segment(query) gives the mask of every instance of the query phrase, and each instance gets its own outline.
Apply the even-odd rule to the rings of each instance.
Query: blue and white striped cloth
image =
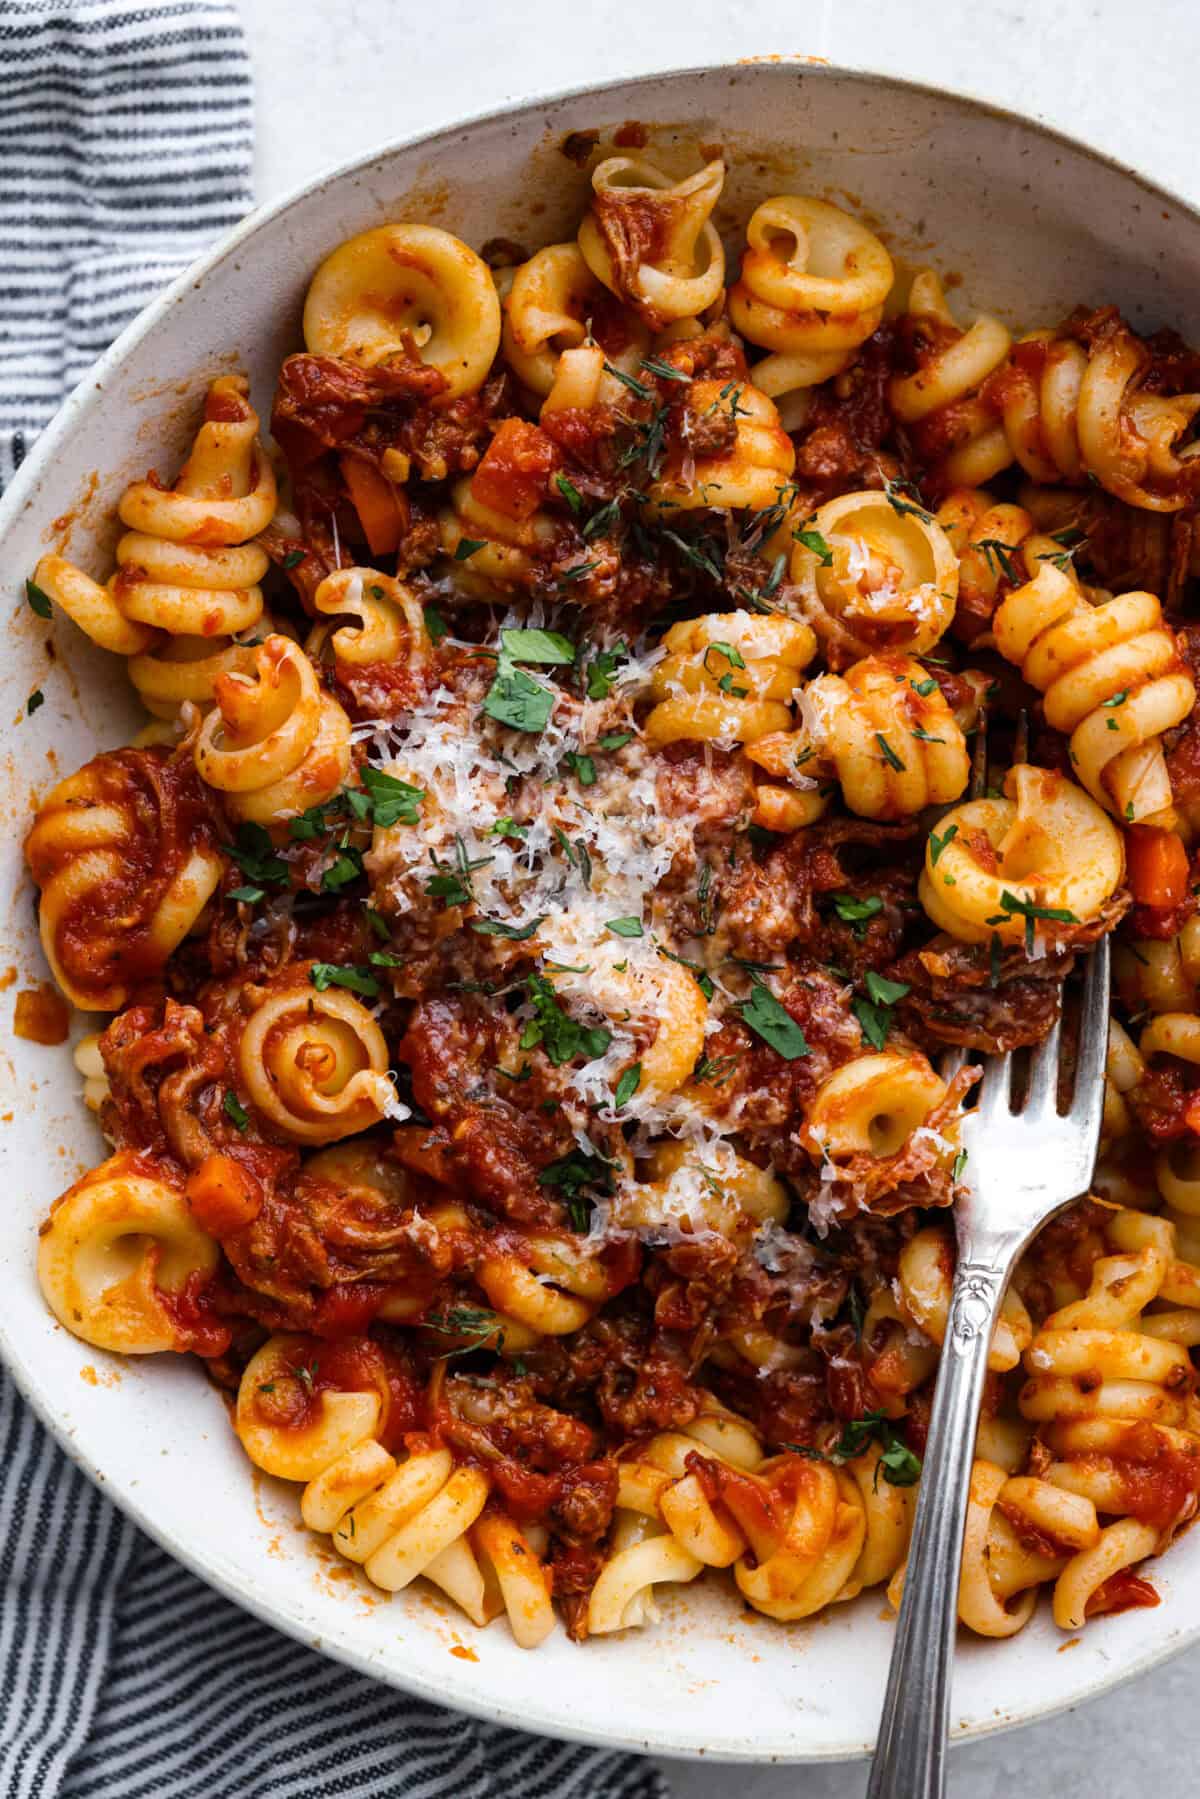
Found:
[[[667,1799],[661,1776],[632,1757],[537,1739],[454,1716],[328,1662],[227,1603],[156,1548],[58,1451],[0,1370],[0,1796],[15,1799],[383,1799]],[[0,0],[0,488],[49,416],[125,322],[251,205],[252,77],[236,12],[224,1]]]

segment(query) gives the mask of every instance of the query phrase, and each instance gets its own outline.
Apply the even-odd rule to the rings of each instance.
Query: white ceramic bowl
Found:
[[[997,310],[1015,324],[1051,323],[1077,302],[1117,302],[1139,326],[1169,323],[1200,338],[1200,218],[1177,200],[1050,131],[960,99],[873,77],[788,63],[727,67],[648,79],[525,105],[386,150],[340,170],[247,222],[138,320],[77,391],[30,455],[0,509],[3,568],[14,611],[2,672],[5,923],[0,965],[18,970],[18,985],[44,974],[20,843],[32,797],[100,748],[121,742],[135,721],[121,671],[59,615],[47,626],[19,600],[20,584],[48,543],[66,537],[73,555],[103,573],[116,497],[130,477],[175,466],[209,377],[232,366],[246,369],[265,413],[280,357],[298,345],[301,298],[317,262],[344,237],[391,218],[443,223],[476,244],[501,234],[533,246],[571,235],[585,199],[585,178],[558,148],[567,132],[643,120],[680,144],[723,143],[731,166],[720,223],[743,221],[759,198],[791,188],[839,198],[885,229],[895,253],[911,264],[931,259],[963,279],[957,304]],[[502,1623],[480,1634],[429,1595],[385,1601],[339,1567],[298,1524],[295,1490],[251,1475],[217,1396],[194,1365],[169,1357],[117,1362],[80,1344],[50,1320],[34,1279],[35,1227],[55,1195],[103,1152],[67,1052],[6,1039],[0,1061],[8,1200],[0,1210],[0,1346],[36,1410],[81,1465],[166,1548],[239,1603],[328,1654],[420,1694],[517,1727],[673,1754],[749,1760],[847,1758],[867,1753],[874,1737],[892,1633],[881,1591],[790,1628],[745,1613],[717,1586],[680,1589],[658,1627],[575,1647],[560,1632],[533,1655],[515,1649]],[[1068,1653],[1045,1612],[1012,1642],[961,1644],[952,1713],[959,1734],[978,1735],[1079,1702],[1200,1636],[1200,1531],[1157,1566],[1162,1607],[1093,1623]],[[21,718],[33,688],[46,697],[32,721]]]

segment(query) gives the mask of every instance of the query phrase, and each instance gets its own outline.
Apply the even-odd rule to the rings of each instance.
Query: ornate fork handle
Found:
[[[932,1407],[925,1460],[890,1671],[867,1799],[936,1799],[944,1790],[946,1744],[961,1557],[977,1420],[992,1333],[1007,1280],[1020,1246],[1015,1242],[990,1261],[963,1259],[958,1267]]]

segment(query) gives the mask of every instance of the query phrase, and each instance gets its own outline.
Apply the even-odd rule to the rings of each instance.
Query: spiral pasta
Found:
[[[514,270],[503,299],[502,354],[518,379],[552,411],[618,401],[624,390],[612,367],[635,378],[642,357],[649,349],[650,335],[636,315],[622,315],[616,322],[606,317],[607,292],[589,268],[577,243],[558,243],[540,250]],[[604,336],[604,348],[594,339],[593,330]]]
[[[724,185],[725,165],[716,159],[692,175],[677,181],[646,160],[617,155],[601,161],[592,174],[593,200],[579,227],[578,245],[587,266],[599,282],[633,307],[651,329],[701,314],[721,294],[725,268],[724,249],[711,217]]]
[[[789,724],[788,704],[802,671],[815,653],[815,638],[808,625],[781,617],[767,618],[744,612],[710,615],[671,626],[663,640],[668,655],[654,668],[650,683],[654,705],[643,727],[648,742],[657,747],[682,739],[714,739],[750,743]]]
[[[237,1057],[243,1090],[264,1118],[288,1139],[303,1143],[328,1143],[370,1127],[396,1108],[395,1093],[387,1076],[388,1052],[383,1034],[365,1006],[346,991],[316,991],[307,979],[265,994],[252,1009],[238,1040]]]
[[[1195,1009],[1200,991],[1200,919],[1189,919],[1176,936],[1163,940],[1141,939],[1115,945],[1114,974],[1122,1000],[1131,1011],[1187,1012]]]
[[[962,796],[971,770],[964,735],[936,682],[921,665],[906,657],[871,657],[849,667],[844,676],[822,675],[805,687],[802,706],[808,728],[796,735],[818,763],[832,767],[849,810],[867,818],[894,819],[911,815],[930,805],[945,805]]]
[[[117,571],[103,587],[59,555],[43,556],[34,574],[37,582],[99,646],[120,654],[142,656],[153,643],[155,630],[179,638],[209,640],[247,630],[261,617],[263,601],[259,583],[268,565],[267,554],[252,540],[269,524],[276,506],[276,483],[271,465],[258,437],[258,418],[247,397],[250,386],[243,376],[220,376],[211,383],[205,405],[205,417],[183,469],[170,490],[150,479],[129,486],[117,507],[127,531],[116,548]]]
[[[613,1552],[596,1583],[589,1606],[589,1630],[598,1634],[642,1624],[653,1616],[653,1585],[692,1579],[703,1567],[730,1568],[742,1597],[756,1610],[782,1621],[800,1619],[887,1580],[906,1553],[912,1514],[910,1493],[879,1479],[878,1448],[839,1467],[789,1454],[765,1460],[755,1435],[718,1412],[706,1414],[680,1432],[658,1435],[634,1461],[621,1464]]]
[[[791,1205],[785,1186],[769,1169],[765,1170],[723,1145],[704,1150],[673,1140],[655,1146],[643,1170],[645,1178],[624,1188],[615,1203],[615,1215],[622,1228],[654,1230],[672,1226],[691,1236],[714,1232],[732,1241],[747,1242],[764,1223],[784,1223]]]
[[[1006,774],[1003,799],[969,801],[946,815],[929,839],[918,894],[929,917],[942,930],[966,943],[1017,942],[1043,933],[1053,941],[1058,925],[1075,926],[1095,919],[1122,879],[1125,860],[1121,836],[1103,811],[1087,794],[1053,771],[1018,764]]]
[[[872,490],[832,499],[794,531],[790,577],[805,592],[805,614],[832,665],[838,667],[881,650],[920,655],[933,648],[952,621],[958,589],[958,563],[951,543],[937,521],[921,507],[896,496]]]
[[[898,1302],[902,1313],[939,1347],[944,1341],[952,1296],[954,1263],[954,1253],[949,1234],[935,1226],[928,1226],[915,1233],[901,1251],[898,1270]],[[1011,1287],[1004,1297],[987,1364],[994,1372],[1006,1372],[1016,1367],[1033,1334],[1032,1320],[1018,1293]]]
[[[753,384],[696,378],[689,389],[689,403],[697,417],[731,421],[735,430],[729,449],[694,454],[688,446],[650,486],[648,492],[651,512],[712,508],[765,508],[778,504],[795,466],[795,449],[770,398]]]
[[[748,222],[740,275],[729,294],[729,310],[734,327],[749,341],[773,352],[754,366],[755,386],[773,398],[814,386],[845,369],[855,349],[877,329],[893,279],[892,262],[878,238],[853,217],[834,205],[805,196],[779,195],[760,203]]]
[[[132,983],[158,975],[174,950],[200,919],[221,878],[226,862],[203,831],[181,841],[186,825],[186,799],[168,761],[153,750],[128,750],[103,754],[51,789],[24,844],[27,863],[40,890],[39,929],[44,951],[56,981],[71,1003],[85,1010],[117,1010],[126,1002]]]
[[[1135,822],[1169,813],[1172,792],[1161,748],[1161,735],[1189,715],[1195,699],[1195,686],[1180,661],[1174,637],[1163,624],[1160,603],[1151,593],[1126,593],[1093,607],[1060,570],[1044,564],[1035,577],[1004,600],[993,621],[997,647],[1043,695],[1047,720],[1054,728],[1070,734],[1071,761],[1091,796],[1126,821]]]
[[[482,385],[499,349],[501,329],[500,302],[488,266],[462,240],[435,226],[401,222],[374,228],[340,244],[322,264],[311,282],[305,302],[303,325],[306,347],[317,354],[342,357],[369,367],[397,358],[414,357],[442,376],[449,399],[472,393]]]
[[[1140,1569],[1200,1511],[1200,934],[1189,835],[1200,816],[1192,498],[1200,489],[1194,352],[1167,330],[1139,340],[1104,306],[1018,340],[987,314],[961,329],[929,270],[896,314],[883,238],[838,205],[783,193],[752,209],[739,270],[725,290],[723,162],[677,179],[634,151],[647,135],[631,121],[592,156],[599,133],[571,133],[563,153],[597,170],[577,241],[490,239],[482,255],[432,224],[386,223],[333,250],[307,292],[304,352],[279,369],[268,461],[243,379],[218,378],[180,479],[126,490],[116,572],[105,586],[53,556],[25,584],[31,618],[63,608],[118,654],[151,717],[129,748],[100,756],[49,793],[27,841],[47,957],[69,1000],[117,1015],[77,1045],[76,1068],[112,1154],[54,1205],[38,1253],[48,1304],[68,1331],[105,1349],[197,1353],[237,1396],[236,1431],[255,1467],[296,1484],[304,1525],[384,1593],[429,1579],[478,1627],[505,1613],[517,1644],[618,1633],[654,1621],[658,1587],[705,1577],[763,1617],[798,1623],[883,1584],[899,1599],[939,1358],[950,1351],[971,1063],[942,1078],[943,1046],[1033,1050],[1059,1025],[1071,1059],[1079,954],[1113,932],[1118,998],[1109,1022],[1102,1141],[1090,1195],[1055,1216],[1019,1258],[993,1334],[975,1439],[958,1615],[982,1637],[1016,1635],[1047,1586],[1061,1628],[1157,1598]],[[39,1044],[61,1034],[68,1012],[45,983],[18,996],[13,1029]]]
[[[1097,329],[1035,330],[1014,344],[998,320],[982,315],[966,334],[958,329],[937,276],[926,269],[914,279],[905,320],[919,366],[913,374],[893,379],[890,396],[896,415],[916,428],[920,445],[941,458],[941,478],[952,485],[981,486],[1015,461],[1035,482],[1079,484],[1089,476],[1128,505],[1152,511],[1174,511],[1186,505],[1195,489],[1195,443],[1183,443],[1200,407],[1200,394],[1164,392],[1150,349],[1114,315]]]
[[[395,578],[369,568],[354,567],[336,570],[319,584],[313,599],[314,610],[326,619],[344,621],[334,627],[318,626],[307,648],[312,656],[318,632],[325,632],[336,663],[354,669],[377,663],[391,664],[403,661],[410,670],[419,671],[432,650],[422,607],[410,588]]]
[[[578,1243],[565,1233],[528,1232],[519,1247],[495,1251],[483,1244],[475,1279],[501,1318],[506,1331],[514,1320],[536,1338],[562,1336],[582,1328],[608,1293],[607,1274],[597,1258],[580,1249]]]
[[[548,1587],[530,1542],[503,1513],[482,1518],[491,1486],[481,1469],[455,1465],[448,1449],[416,1443],[399,1462],[378,1438],[387,1428],[389,1405],[386,1378],[364,1374],[361,1389],[340,1386],[336,1364],[327,1381],[321,1367],[328,1345],[292,1334],[270,1337],[247,1365],[239,1387],[235,1428],[251,1461],[276,1477],[305,1483],[299,1510],[310,1530],[332,1537],[333,1546],[349,1561],[362,1565],[369,1580],[389,1593],[400,1591],[421,1575],[437,1584],[481,1627],[505,1609],[516,1639],[525,1647],[534,1647],[554,1627]]]
[[[1187,504],[1194,445],[1176,448],[1200,408],[1200,394],[1168,394],[1142,385],[1152,359],[1136,335],[1120,325],[1089,344],[1053,331],[1033,331],[1016,345],[997,396],[1002,426],[1011,455],[1034,481],[1079,483],[1088,475],[1129,505],[1152,511],[1174,511]]]
[[[966,331],[959,326],[947,302],[942,284],[934,270],[924,269],[914,277],[906,306],[905,323],[918,367],[911,375],[893,377],[888,398],[897,417],[917,430],[923,448],[939,458],[941,479],[949,486],[982,487],[1012,460],[1002,426],[978,394],[981,384],[1004,363],[1012,341],[1009,331],[993,315],[979,315]]]
[[[256,679],[234,673],[216,678],[213,707],[196,740],[194,759],[200,778],[226,796],[226,804],[235,817],[269,825],[327,800],[343,786],[350,769],[350,723],[340,704],[320,691],[311,662],[292,640],[274,634],[255,652]]]
[[[854,1058],[823,1081],[806,1108],[800,1137],[809,1153],[822,1164],[835,1190],[840,1177],[846,1181],[865,1205],[874,1189],[894,1186],[894,1164],[917,1133],[926,1133],[936,1164],[948,1169],[957,1154],[957,1126],[947,1118],[940,1129],[932,1129],[929,1122],[948,1098],[948,1088],[921,1053],[887,1050]]]
[[[219,1245],[195,1223],[170,1166],[122,1149],[82,1178],[56,1202],[38,1240],[38,1274],[43,1294],[55,1315],[70,1332],[96,1347],[126,1354],[144,1354],[192,1348],[192,1340],[174,1305],[190,1289],[201,1287],[217,1272]]]
[[[454,583],[465,590],[485,595],[496,585],[527,585],[533,574],[537,552],[552,545],[556,528],[549,514],[539,509],[523,519],[510,517],[476,498],[470,478],[455,483],[451,491],[451,504],[440,511],[438,524],[441,548],[449,559]]]

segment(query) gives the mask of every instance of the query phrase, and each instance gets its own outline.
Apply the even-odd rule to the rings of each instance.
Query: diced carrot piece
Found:
[[[1125,830],[1130,886],[1137,904],[1166,909],[1178,905],[1186,896],[1189,883],[1189,866],[1187,852],[1179,836],[1173,831],[1154,826],[1134,825]]]
[[[399,545],[405,522],[401,499],[393,485],[370,464],[350,455],[340,457],[342,475],[367,539],[370,552],[376,556],[393,553]]]
[[[472,479],[471,494],[477,503],[516,521],[523,522],[532,517],[547,496],[550,478],[558,462],[557,448],[552,439],[536,426],[522,419],[509,417],[499,426]]]
[[[186,1199],[198,1224],[217,1238],[231,1234],[253,1222],[261,1210],[263,1197],[258,1181],[230,1156],[216,1153],[208,1155],[189,1176],[186,1183]]]

